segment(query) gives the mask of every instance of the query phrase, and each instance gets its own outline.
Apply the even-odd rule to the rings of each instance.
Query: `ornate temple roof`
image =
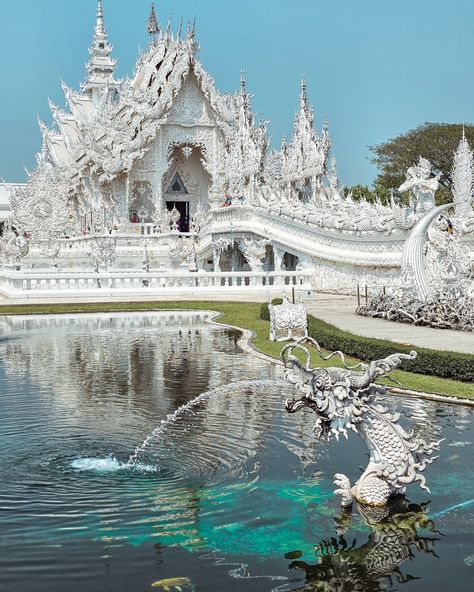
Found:
[[[153,2],[147,25],[150,41],[148,48],[139,56],[133,78],[117,81],[114,77],[116,62],[111,56],[112,50],[106,30],[102,0],[98,0],[96,23],[87,69],[86,79],[78,93],[63,83],[68,112],[50,104],[56,128],[49,130],[42,124],[43,150],[48,161],[68,172],[74,188],[84,175],[96,174],[100,183],[109,182],[119,175],[129,171],[136,160],[142,157],[154,139],[161,124],[173,123],[173,106],[186,80],[193,79],[210,106],[209,121],[199,121],[198,124],[219,126],[231,156],[227,160],[238,170],[229,171],[234,184],[249,177],[247,169],[254,169],[256,161],[261,169],[268,161],[266,123],[256,127],[244,78],[238,93],[231,95],[218,93],[211,77],[205,70],[197,57],[199,47],[196,41],[196,27],[189,24],[184,35],[181,23],[176,33],[172,33],[170,21],[165,29],[160,28]],[[300,98],[301,105],[295,123],[295,137],[282,153],[275,153],[272,161],[278,174],[286,176],[290,183],[303,175],[322,175],[325,171],[330,145],[327,128],[320,137],[313,128],[314,115],[307,100],[305,83]]]

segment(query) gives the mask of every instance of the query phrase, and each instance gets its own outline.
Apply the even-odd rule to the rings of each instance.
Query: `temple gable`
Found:
[[[192,72],[183,83],[169,112],[166,119],[167,123],[187,126],[196,125],[213,125],[215,122],[210,105],[199,85],[199,83],[195,75]]]

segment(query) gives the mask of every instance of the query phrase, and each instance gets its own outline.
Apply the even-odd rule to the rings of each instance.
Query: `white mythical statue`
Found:
[[[259,239],[247,237],[239,240],[238,243],[240,249],[247,261],[252,271],[263,271],[264,259],[266,255],[266,247],[268,243],[268,239]]]
[[[2,236],[0,238],[0,253],[5,262],[19,265],[21,259],[27,255],[29,251],[29,241],[13,229],[11,220],[8,220],[7,224]]]
[[[418,163],[408,168],[405,182],[399,188],[399,193],[410,191],[414,197],[414,202],[410,199],[410,205],[415,213],[423,213],[432,209],[435,205],[435,194],[439,186],[440,172],[433,176],[432,165],[428,160],[420,156]]]

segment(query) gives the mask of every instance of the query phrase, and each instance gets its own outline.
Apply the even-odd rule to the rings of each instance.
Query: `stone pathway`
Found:
[[[316,317],[340,328],[362,336],[379,338],[420,347],[465,353],[474,354],[474,334],[467,332],[420,327],[378,319],[368,318],[355,314],[357,299],[352,296],[345,296],[322,294],[318,294],[310,301],[306,301],[309,313]]]

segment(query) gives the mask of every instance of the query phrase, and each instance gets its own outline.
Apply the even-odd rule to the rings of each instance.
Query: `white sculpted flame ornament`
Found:
[[[374,361],[369,364],[361,363],[356,366],[339,368],[310,368],[311,353],[303,344],[306,340],[316,347],[322,359],[326,360],[335,355],[340,355],[344,363],[343,353],[337,351],[324,357],[317,342],[311,338],[288,344],[282,351],[281,355],[285,368],[285,378],[304,393],[299,400],[286,401],[287,412],[292,413],[307,407],[316,413],[316,429],[330,437],[347,436],[349,429],[359,434],[368,446],[370,454],[369,464],[357,482],[352,487],[348,477],[342,474],[335,474],[336,493],[341,495],[343,507],[351,505],[354,499],[362,504],[370,506],[384,506],[392,495],[404,494],[407,485],[417,481],[423,489],[428,491],[422,471],[436,458],[430,455],[439,448],[440,441],[429,444],[412,432],[408,432],[398,424],[400,415],[379,403],[379,397],[387,392],[385,386],[373,384],[377,378],[395,369],[405,360],[416,359],[416,352],[393,354],[383,359]],[[304,367],[293,353],[295,349],[302,350],[307,358]]]

